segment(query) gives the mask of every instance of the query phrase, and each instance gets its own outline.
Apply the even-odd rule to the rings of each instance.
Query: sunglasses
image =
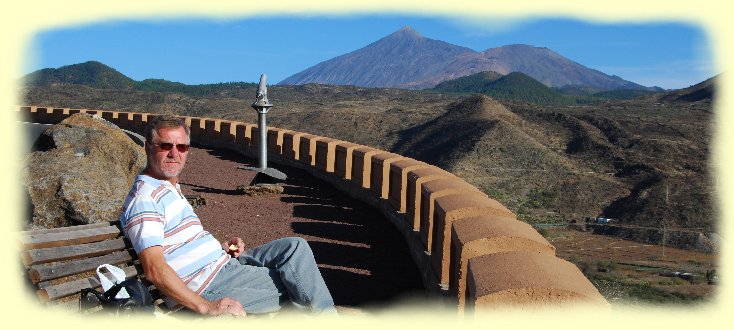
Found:
[[[158,144],[152,144],[159,148],[159,150],[164,151],[168,151],[172,150],[174,146],[175,146],[178,152],[181,153],[186,153],[189,149],[190,145],[188,144],[182,144],[164,143],[160,143]]]

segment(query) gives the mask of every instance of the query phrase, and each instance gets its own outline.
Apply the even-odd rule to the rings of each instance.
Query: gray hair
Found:
[[[145,132],[146,143],[147,142],[152,144],[154,139],[157,135],[157,131],[162,128],[174,128],[183,127],[190,141],[190,127],[188,126],[183,118],[171,115],[155,115],[150,121],[149,119]]]

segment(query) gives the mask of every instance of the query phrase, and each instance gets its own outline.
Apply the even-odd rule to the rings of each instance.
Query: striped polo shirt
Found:
[[[208,232],[204,230],[199,219],[188,202],[180,191],[180,187],[165,180],[158,180],[146,175],[138,175],[134,184],[125,201],[120,219],[124,234],[129,238],[137,254],[150,246],[162,246],[165,260],[191,290],[198,293],[205,289],[222,266],[228,262],[230,257],[222,248],[219,242]],[[166,298],[166,305],[175,309],[182,307],[172,300]]]

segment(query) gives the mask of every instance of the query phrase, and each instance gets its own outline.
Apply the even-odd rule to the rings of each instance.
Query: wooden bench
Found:
[[[35,290],[41,303],[45,305],[57,305],[64,308],[78,311],[80,291],[85,288],[93,288],[101,291],[101,284],[97,278],[96,269],[100,264],[112,264],[124,270],[127,278],[143,274],[143,269],[130,243],[122,234],[118,222],[106,222],[87,225],[28,231],[20,233],[22,263],[28,275],[28,280]],[[156,288],[151,285],[149,288],[158,308],[166,309]]]
[[[118,221],[49,229],[43,229],[21,232],[19,236],[21,244],[21,258],[23,266],[28,275],[29,283],[35,289],[41,304],[56,305],[78,311],[80,291],[85,288],[93,288],[101,291],[101,284],[97,278],[96,269],[99,265],[110,264],[123,268],[128,279],[139,274],[144,281],[144,273],[137,256],[130,242],[123,235]],[[162,301],[162,296],[153,286],[149,285],[150,293],[156,301],[156,307],[162,311],[168,311]],[[187,199],[194,209],[207,203],[201,195],[185,195]]]

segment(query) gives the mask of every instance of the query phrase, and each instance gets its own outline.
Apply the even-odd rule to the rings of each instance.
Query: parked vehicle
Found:
[[[610,218],[600,217],[587,217],[586,220],[587,223],[606,224],[608,224],[614,222],[614,219]]]

